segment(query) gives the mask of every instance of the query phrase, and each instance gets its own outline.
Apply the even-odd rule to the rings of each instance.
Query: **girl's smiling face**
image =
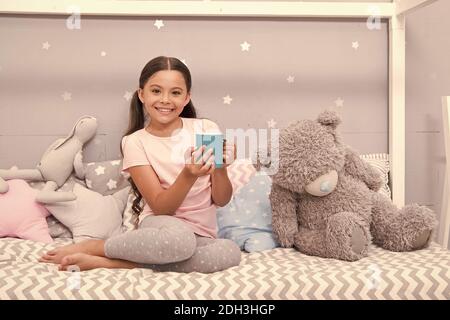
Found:
[[[143,89],[139,88],[138,92],[139,97],[151,119],[152,125],[165,125],[170,124],[177,120],[184,108],[190,100],[190,94],[187,90],[186,84],[183,75],[179,71],[171,70],[161,70],[152,75],[146,83]]]

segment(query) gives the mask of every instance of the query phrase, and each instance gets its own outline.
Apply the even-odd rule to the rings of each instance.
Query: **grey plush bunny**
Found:
[[[36,201],[43,203],[52,203],[76,200],[75,194],[71,192],[56,192],[67,180],[74,170],[77,177],[84,179],[84,171],[82,161],[82,151],[83,145],[91,139],[95,134],[98,126],[96,118],[89,116],[84,116],[77,121],[68,137],[55,141],[45,152],[36,168],[37,169],[18,169],[0,170],[0,193],[5,193],[9,190],[8,183],[4,180],[21,179],[32,181],[45,181],[46,183],[43,189],[36,195]]]

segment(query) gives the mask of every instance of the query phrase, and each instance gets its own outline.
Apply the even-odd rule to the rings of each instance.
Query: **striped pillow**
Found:
[[[360,155],[360,158],[364,160],[375,168],[381,175],[383,180],[383,184],[379,191],[381,193],[385,195],[391,199],[391,192],[389,186],[389,174],[390,168],[389,159],[389,155],[385,153],[378,153],[376,154],[370,154]]]

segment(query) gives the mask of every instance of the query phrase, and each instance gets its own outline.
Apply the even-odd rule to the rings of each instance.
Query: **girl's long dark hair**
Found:
[[[143,89],[146,83],[152,75],[159,71],[166,70],[174,70],[178,71],[182,74],[186,84],[187,90],[189,93],[191,91],[192,81],[190,72],[186,65],[178,59],[173,57],[160,56],[151,60],[144,66],[139,79],[139,88]],[[124,136],[129,135],[139,130],[144,128],[145,122],[145,118],[144,107],[138,96],[138,90],[136,90],[133,95],[131,100],[129,114],[129,122],[128,127]],[[132,205],[132,209],[135,216],[135,224],[137,224],[138,218],[143,209],[142,196],[131,177],[129,179],[135,198]],[[186,118],[197,118],[197,114],[191,99],[188,104],[184,108],[180,116]],[[120,148],[123,157],[122,146]]]

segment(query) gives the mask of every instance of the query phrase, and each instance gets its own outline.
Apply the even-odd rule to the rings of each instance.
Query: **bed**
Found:
[[[57,238],[52,244],[47,244],[13,238],[1,238],[0,243],[0,300],[19,299],[35,300],[48,299],[62,300],[79,299],[93,300],[128,299],[331,299],[450,299],[450,252],[435,242],[429,248],[413,252],[399,253],[387,251],[375,246],[371,246],[369,256],[356,262],[348,262],[307,256],[293,249],[278,248],[254,253],[242,253],[241,265],[213,274],[161,272],[155,272],[149,269],[98,269],[81,272],[58,272],[56,265],[37,263],[37,258],[44,252],[58,246],[73,242],[71,238]],[[85,2],[83,14],[102,15],[151,15],[222,16],[291,17],[368,17],[372,14],[366,9],[371,3],[348,3],[340,4],[299,2],[293,3],[258,2],[249,7],[242,1],[233,2],[215,1],[200,5],[199,1],[178,2],[173,0],[170,5],[159,1],[131,3],[126,11],[119,1],[104,1],[103,4]],[[405,179],[405,13],[435,0],[419,0],[397,3],[378,3],[380,17],[390,19],[389,90],[389,141],[392,190],[393,202],[399,206],[404,205]],[[52,1],[43,1],[36,5],[16,1],[0,4],[0,13],[15,14],[67,14],[65,5]]]
[[[82,272],[58,271],[56,265],[37,263],[37,258],[45,251],[60,245],[71,243],[71,239],[58,238],[51,244],[47,244],[13,238],[2,238],[0,242],[0,300],[18,299],[35,300],[62,300],[81,299],[91,300],[192,299],[224,299],[228,300],[243,299],[383,299],[450,299],[450,253],[434,242],[428,249],[413,252],[401,253],[392,252],[373,246],[368,257],[356,262],[347,262],[304,255],[294,249],[279,248],[253,253],[242,253],[242,260],[240,265],[221,272],[210,274],[192,273],[158,272],[148,269],[96,269]]]

